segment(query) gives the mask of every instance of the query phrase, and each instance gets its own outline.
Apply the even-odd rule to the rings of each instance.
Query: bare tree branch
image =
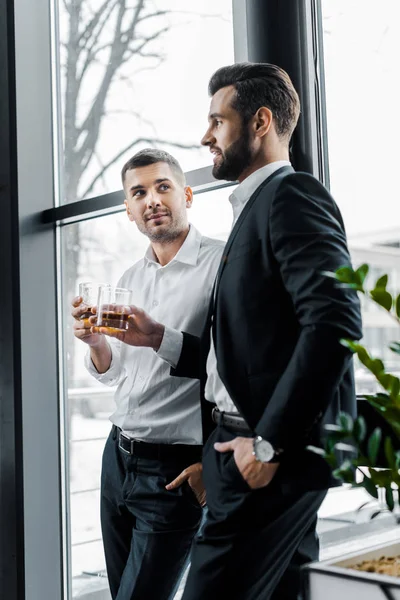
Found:
[[[93,17],[87,24],[81,33],[78,39],[78,43],[83,47],[84,47],[88,40],[91,38],[96,27],[99,23],[103,15],[107,10],[111,8],[107,13],[110,14],[118,2],[118,0],[105,0],[96,12],[94,12]]]
[[[171,13],[171,11],[169,10],[160,10],[158,11],[157,11],[139,18],[138,21],[138,23],[149,19],[154,17],[163,16]]]
[[[159,139],[149,138],[139,138],[126,146],[112,158],[109,162],[104,165],[103,170],[94,177],[81,196],[81,199],[86,198],[93,188],[99,179],[104,175],[105,171],[118,161],[125,153],[136,145],[143,142],[147,143],[150,145],[158,144],[165,145],[170,145],[177,148],[186,149],[199,149],[200,147],[197,143],[197,145],[192,144],[192,145],[176,142],[172,142]]]
[[[68,0],[63,0],[63,4],[65,9],[69,14],[70,11],[70,6],[67,1]]]
[[[81,129],[88,132],[84,142],[80,148],[76,150],[80,164],[87,160],[87,155],[91,156],[98,139],[100,124],[101,120],[104,114],[104,107],[109,88],[117,67],[121,65],[126,47],[126,43],[121,43],[121,38],[122,24],[126,8],[125,0],[120,0],[114,39],[111,46],[109,62],[105,71],[96,96]],[[144,0],[138,0],[134,14],[129,29],[129,40],[133,37],[137,21],[144,4]]]
[[[81,50],[86,51],[86,58],[81,68],[81,71],[78,77],[79,86],[81,85],[84,76],[88,68],[99,53],[104,49],[110,48],[110,43],[95,47],[114,9],[118,2],[117,0],[115,2],[110,4],[104,12],[101,19],[96,22],[97,27],[93,29],[91,38],[88,38],[86,44]]]

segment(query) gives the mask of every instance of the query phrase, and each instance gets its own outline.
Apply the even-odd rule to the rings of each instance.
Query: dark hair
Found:
[[[177,160],[167,152],[162,150],[152,148],[140,150],[124,164],[121,173],[122,182],[124,186],[126,172],[129,170],[142,167],[161,162],[167,163],[178,177],[180,182],[185,186],[185,176],[181,167]]]
[[[232,85],[236,91],[236,96],[231,106],[241,115],[244,124],[248,123],[260,107],[264,106],[270,109],[272,113],[277,133],[281,137],[285,137],[289,140],[297,123],[300,112],[300,101],[297,93],[288,74],[278,66],[267,63],[238,63],[233,65],[220,68],[212,76],[209,83],[209,93],[211,97],[222,88]]]

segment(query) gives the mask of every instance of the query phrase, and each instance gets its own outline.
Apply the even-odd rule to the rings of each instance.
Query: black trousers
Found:
[[[198,460],[198,449],[182,445],[176,452],[176,456],[163,456],[162,449],[157,458],[146,458],[125,454],[118,448],[117,431],[114,427],[106,443],[103,456],[101,483],[101,521],[103,540],[110,591],[114,600],[173,600],[188,561],[193,539],[202,517],[202,510],[188,484],[184,484],[176,490],[167,491],[164,486],[170,482],[185,468]]]
[[[316,531],[317,512],[327,491],[296,491],[285,476],[285,469],[282,465],[269,486],[258,490],[251,490],[239,472],[231,452],[222,454],[213,449],[214,442],[231,440],[235,435],[219,426],[208,439],[203,452],[203,475],[207,493],[207,516],[200,535],[196,538],[191,557],[191,565],[182,600],[220,600],[225,597],[231,600],[300,600],[300,566],[318,558],[318,542]]]

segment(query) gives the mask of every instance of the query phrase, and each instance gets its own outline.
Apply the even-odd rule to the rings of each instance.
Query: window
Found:
[[[205,128],[208,107],[207,84],[210,76],[219,66],[233,62],[232,0],[205,0],[196,4],[181,0],[154,0],[118,2],[94,0],[67,0],[59,3],[60,73],[63,151],[62,202],[71,202],[118,189],[120,167],[129,157],[141,148],[159,147],[172,152],[186,171],[201,167],[209,163],[208,155],[199,143]]]
[[[327,115],[331,190],[342,212],[346,225],[354,266],[367,262],[372,267],[368,280],[371,284],[384,273],[388,273],[393,291],[400,292],[400,214],[397,187],[399,121],[396,117],[398,111],[397,90],[398,57],[400,53],[400,39],[398,33],[400,6],[396,0],[384,0],[377,5],[373,0],[322,0],[323,18]],[[394,333],[391,321],[383,312],[367,301],[363,303],[364,341],[372,353],[387,360],[387,366],[400,374],[400,360],[386,348]],[[372,376],[358,365],[356,371],[358,393],[374,392],[377,384]]]

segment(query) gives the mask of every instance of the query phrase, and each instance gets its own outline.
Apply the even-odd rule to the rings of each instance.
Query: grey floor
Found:
[[[330,491],[320,511],[318,525],[321,549],[320,560],[325,560],[340,557],[347,553],[354,552],[387,540],[400,539],[400,528],[398,533],[394,517],[386,511],[375,516],[378,507],[376,503],[369,504],[360,510],[359,507],[370,500],[369,496],[361,489],[354,490],[342,488]],[[111,600],[108,590],[106,577],[104,571],[92,575],[84,574],[73,579],[73,600]],[[175,600],[180,600],[184,586],[185,580],[184,576]]]

